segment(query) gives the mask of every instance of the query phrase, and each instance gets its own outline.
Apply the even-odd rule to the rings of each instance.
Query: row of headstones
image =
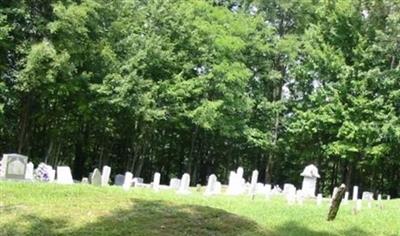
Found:
[[[305,197],[309,197],[311,189],[311,195],[313,195],[314,182],[311,186],[307,183],[303,185],[302,189],[296,190],[295,186],[291,184],[284,184],[283,192],[278,185],[271,189],[271,185],[267,184],[258,183],[258,170],[252,171],[251,183],[246,183],[243,177],[244,169],[240,166],[236,172],[232,171],[230,173],[227,193],[231,195],[238,195],[247,192],[251,195],[260,194],[264,194],[268,197],[275,195],[282,194],[285,196],[289,204],[297,203],[302,204]],[[54,182],[56,171],[50,166],[43,163],[39,164],[37,169],[34,170],[34,164],[31,162],[27,163],[28,157],[17,154],[4,154],[0,164],[0,177],[13,179],[38,180],[46,182]],[[132,173],[126,172],[125,176],[119,174],[115,178],[115,185],[122,185],[124,189],[129,189],[132,185],[151,187],[157,191],[163,188],[169,188],[176,189],[179,194],[186,194],[190,193],[189,189],[190,181],[190,175],[186,173],[182,176],[182,181],[176,178],[171,179],[169,186],[160,185],[161,174],[156,171],[151,185],[144,184],[142,178],[133,178]],[[81,183],[90,183],[94,185],[101,186],[108,185],[111,172],[110,166],[104,166],[102,172],[97,168],[91,173],[89,178],[83,178]],[[71,184],[74,182],[72,177],[70,168],[67,166],[57,166],[57,178],[56,182],[60,184]],[[221,193],[222,185],[217,179],[216,175],[212,173],[209,177],[205,193],[205,195],[215,195]],[[358,186],[354,186],[353,191],[353,200],[357,202],[356,208],[361,210],[362,200],[369,200],[369,207],[373,199],[373,194],[369,192],[363,192],[362,199],[358,199]],[[314,177],[313,182],[319,176],[318,171],[315,166],[311,165],[306,167],[301,175],[307,177],[305,179]],[[322,194],[318,194],[317,199],[317,205],[322,204]],[[343,204],[347,204],[349,193],[346,192],[343,200]],[[378,195],[378,201],[382,201],[382,195]],[[337,187],[333,192],[332,196],[336,195]],[[303,189],[306,184],[306,190]]]
[[[357,186],[353,186],[352,200],[355,204],[354,210],[356,211],[356,212],[361,210],[363,201],[367,201],[368,203],[368,208],[372,208],[373,203],[375,200],[373,196],[375,195],[372,192],[364,191],[360,200],[358,197],[358,193],[359,187]],[[347,205],[349,201],[349,192],[346,191],[342,200],[343,205]],[[382,194],[378,194],[377,197],[378,206],[382,207]],[[321,205],[322,203],[322,194],[318,194],[317,199],[317,205]],[[338,189],[336,186],[333,191],[332,197],[330,200],[330,204],[332,203],[332,199],[337,193]],[[387,195],[387,200],[390,200],[390,195]]]
[[[53,182],[55,178],[56,171],[52,167],[47,165],[43,163],[39,164],[35,170],[34,168],[34,164],[31,162],[28,163],[28,157],[18,154],[4,154],[0,162],[0,178],[10,179],[27,180],[37,180],[42,181]]]
[[[56,172],[51,166],[41,162],[35,170],[33,162],[28,162],[28,157],[23,155],[17,154],[3,154],[3,157],[0,161],[0,178],[32,181],[51,182],[55,182],[61,184],[70,184],[74,183],[71,172],[71,169],[67,166],[58,166]],[[111,171],[111,167],[105,166],[103,168],[103,175],[101,175],[99,170],[95,169],[90,178],[92,184],[97,185],[104,185],[108,184]]]
[[[163,189],[175,189],[178,193],[183,194],[190,194],[189,188],[190,184],[190,175],[186,173],[182,175],[182,179],[174,178],[170,180],[169,186],[161,185],[160,183],[161,177],[160,173],[156,172],[153,177],[153,181],[151,184],[147,184],[143,183],[143,179],[137,177],[133,178],[133,174],[130,172],[126,172],[125,175],[118,174],[115,176],[114,185],[118,186],[122,186],[124,190],[129,190],[129,188],[133,186],[136,187],[147,187],[151,188],[156,191]]]

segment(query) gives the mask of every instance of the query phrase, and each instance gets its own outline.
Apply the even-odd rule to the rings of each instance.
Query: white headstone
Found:
[[[130,172],[126,172],[125,175],[123,185],[123,189],[125,190],[129,190],[132,184],[132,182],[133,174]]]
[[[368,200],[373,199],[373,193],[372,192],[368,192],[364,191],[362,194],[362,200]]]
[[[81,181],[82,184],[88,184],[89,182],[88,178],[87,177],[83,177]]]
[[[283,187],[283,191],[282,192],[285,197],[287,194],[296,193],[296,188],[293,184],[287,183],[285,183]]]
[[[0,161],[0,178],[4,178],[5,176],[5,169],[6,163],[6,159],[3,155],[3,157]]]
[[[31,162],[29,162],[26,167],[25,179],[29,180],[33,180],[34,166],[35,165]]]
[[[299,205],[303,205],[304,199],[304,194],[302,190],[297,190],[296,193],[296,200]]]
[[[307,165],[304,170],[300,175],[304,177],[303,179],[302,186],[302,193],[304,197],[315,197],[316,186],[317,180],[320,176],[318,172],[318,168],[314,165]]]
[[[170,181],[169,187],[173,189],[178,190],[180,186],[180,181],[181,183],[180,179],[176,178],[172,178]]]
[[[55,181],[56,171],[57,170],[51,169],[49,171],[49,178],[48,176],[49,180],[50,181],[47,181],[51,183]]]
[[[256,188],[256,193],[259,194],[265,194],[265,185],[262,183],[257,183]]]
[[[110,167],[106,165],[104,167],[103,165],[101,180],[101,186],[105,186],[109,185],[111,170],[111,167]]]
[[[378,198],[377,199],[378,201],[382,201],[382,195],[380,194],[378,194]]]
[[[236,172],[239,177],[242,178],[243,178],[244,171],[243,167],[238,167],[237,170],[237,172]]]
[[[321,193],[320,192],[317,196],[317,205],[320,206],[321,205],[323,201],[323,197]]]
[[[266,198],[269,199],[271,196],[271,187],[273,187],[269,184],[265,184],[264,189]]]
[[[160,182],[161,174],[158,172],[157,171],[154,175],[153,180],[153,188],[156,192],[157,191],[159,190]]]
[[[358,186],[353,186],[353,192],[352,199],[353,201],[357,201],[358,199]]]
[[[296,188],[292,189],[293,188],[289,188],[288,190],[287,188],[287,192],[283,195],[286,197],[287,202],[289,205],[293,205],[296,202],[297,198]]]
[[[244,170],[243,167],[238,167],[236,173],[231,171],[230,173],[229,180],[229,184],[227,193],[231,195],[238,195],[243,194],[243,193],[245,189],[245,181],[243,177]]]
[[[221,193],[221,191],[222,187],[221,182],[217,181],[215,184],[214,189],[214,194],[216,195]]]
[[[60,184],[73,184],[73,179],[71,173],[70,167],[66,166],[57,166],[57,183]]]
[[[387,200],[390,200],[391,198],[391,196],[389,195],[387,195]]]
[[[258,170],[254,170],[252,173],[252,175],[250,187],[250,195],[254,195],[256,194],[257,186],[258,177],[259,173]]]
[[[215,194],[216,194],[216,187],[217,179],[216,175],[212,174],[211,174],[208,179],[208,181],[206,189],[204,195],[209,196]]]
[[[138,177],[134,177],[132,181],[134,186],[138,186],[142,184],[143,184],[144,181],[143,178]]]
[[[363,200],[360,199],[356,200],[356,208],[357,212],[361,210],[362,208],[362,201]]]
[[[188,194],[190,193],[189,189],[190,183],[190,175],[186,173],[184,174],[183,174],[182,178],[178,192],[180,194]]]
[[[236,173],[234,171],[230,171],[228,186],[228,193],[234,192],[233,191],[236,179]]]
[[[349,194],[350,193],[346,191],[344,196],[343,203],[344,204],[346,205],[348,202]]]
[[[18,154],[4,154],[3,157],[3,163],[5,163],[5,178],[16,179],[25,179],[28,158],[29,157]]]
[[[97,186],[101,186],[102,184],[102,176],[99,169],[97,168],[96,167],[90,177],[90,183],[93,185]]]

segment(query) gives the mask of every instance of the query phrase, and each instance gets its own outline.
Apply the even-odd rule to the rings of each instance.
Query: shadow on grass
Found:
[[[337,233],[337,230],[335,233],[327,231],[317,231],[313,230],[301,225],[297,222],[293,221],[290,221],[278,227],[273,235],[292,236],[350,236],[371,235],[357,227],[353,227],[347,230]]]
[[[132,199],[132,204],[130,208],[118,209],[112,212],[107,215],[96,218],[93,223],[88,223],[80,228],[72,228],[67,221],[74,221],[67,216],[64,218],[44,218],[30,214],[21,216],[14,222],[10,222],[5,225],[0,226],[0,235],[44,235],[48,236],[57,235],[76,235],[80,236],[117,235],[133,235],[137,236],[152,235],[172,236],[189,235],[244,235],[253,236],[262,235],[266,236],[273,235],[320,236],[331,235],[335,236],[344,235],[368,235],[360,229],[355,228],[339,234],[328,232],[314,231],[295,222],[287,222],[272,231],[266,229],[247,218],[236,215],[223,210],[205,206],[191,205],[182,205],[164,201],[154,201],[138,199]],[[23,225],[28,227],[21,227],[21,221]]]
[[[204,206],[176,204],[164,201],[154,201],[138,199],[132,199],[131,207],[127,209],[126,208],[114,210],[107,215],[96,218],[93,223],[88,223],[80,228],[73,228],[68,225],[68,221],[73,221],[73,219],[69,219],[66,213],[65,219],[55,218],[45,218],[29,214],[23,215],[14,221],[0,226],[0,235],[44,235],[48,236],[57,235],[77,235],[81,236],[116,235],[133,235],[137,236],[146,235],[161,235],[165,236],[194,235],[271,235],[256,223],[246,218],[218,209]]]

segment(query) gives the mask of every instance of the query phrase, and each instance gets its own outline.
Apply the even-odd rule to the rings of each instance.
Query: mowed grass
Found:
[[[328,202],[318,208],[313,200],[301,205],[288,206],[284,200],[279,198],[267,200],[262,196],[258,196],[253,200],[248,196],[235,197],[220,195],[222,196],[205,197],[194,189],[191,195],[184,196],[178,195],[171,191],[163,191],[156,193],[149,189],[133,188],[127,192],[123,191],[121,187],[98,187],[78,184],[67,186],[52,184],[10,182],[0,182],[0,235],[129,235],[254,235],[312,235],[386,235],[400,235],[400,200],[383,201],[383,210],[375,205],[370,210],[364,202],[362,211],[356,215],[352,214],[353,202],[341,207],[336,220],[332,222],[327,222]]]

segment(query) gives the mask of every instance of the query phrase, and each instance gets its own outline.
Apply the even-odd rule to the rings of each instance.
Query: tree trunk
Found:
[[[19,127],[20,133],[19,131],[18,142],[18,153],[22,153],[24,150],[25,145],[26,141],[28,134],[27,136],[29,125],[29,117],[31,102],[30,96],[28,94],[23,100],[23,104],[21,118]]]
[[[85,150],[86,142],[87,144],[88,134],[88,128],[84,125],[83,124],[83,129],[79,129],[82,130],[83,134],[77,134],[80,136],[77,140],[76,144],[75,145],[75,157],[73,163],[73,175],[74,179],[79,180],[83,177],[83,175],[85,168],[85,163],[87,158]]]

